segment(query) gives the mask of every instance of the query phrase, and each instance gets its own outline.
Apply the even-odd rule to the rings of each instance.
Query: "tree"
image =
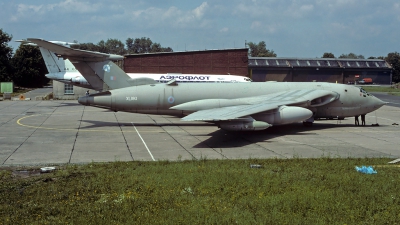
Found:
[[[353,53],[348,53],[350,54],[343,54],[338,57],[340,58],[355,59],[364,59],[366,58],[362,55],[357,55]]]
[[[8,42],[12,41],[12,36],[9,35],[1,29],[0,30],[0,81],[10,81],[10,77],[14,70],[14,69],[11,63],[12,54],[13,50],[12,48],[8,46]]]
[[[17,86],[27,87],[31,87],[35,88],[38,87],[42,87],[48,83],[49,79],[45,75],[47,71],[44,61],[40,52],[38,48],[33,46],[25,45],[20,45],[16,52],[11,61],[15,68],[15,72],[12,76],[12,79]]]
[[[97,43],[98,51],[98,52],[107,53],[108,53],[108,50],[105,44],[105,42],[106,41],[102,40]]]
[[[173,49],[170,47],[162,47],[161,50],[161,52],[173,52]]]
[[[126,54],[126,49],[125,51],[124,45],[120,40],[116,39],[109,39],[105,42],[105,46],[108,52],[106,53],[113,54],[122,55]]]
[[[370,59],[380,59],[385,60],[385,57],[381,56],[376,57],[372,56],[371,56],[367,58]]]
[[[335,58],[334,54],[332,53],[325,52],[322,57],[323,58]]]
[[[80,44],[72,45],[71,48],[84,50],[91,51],[99,51],[99,47],[96,45],[92,43],[82,43]]]
[[[90,51],[100,52],[110,54],[117,54],[110,51],[116,51],[117,45],[119,48],[118,43],[119,41],[121,45],[122,43],[122,48],[124,48],[123,43],[116,39],[108,39],[106,43],[104,40],[99,41],[97,44],[91,43],[84,43],[73,45],[70,47],[77,49],[85,50]]]
[[[128,49],[128,53],[132,54],[149,53],[151,49],[152,42],[150,39],[150,38],[143,37],[141,38],[135,38],[137,39],[128,38],[126,41]]]
[[[151,53],[156,52],[161,52],[161,48],[162,48],[160,44],[158,43],[153,43],[150,47],[150,51]]]
[[[127,53],[130,54],[134,53],[133,50],[134,39],[130,38],[129,37],[126,41],[126,43]]]
[[[126,40],[127,52],[129,54],[141,54],[146,53],[165,52],[173,52],[172,48],[168,47],[163,47],[158,43],[154,43],[149,39],[151,38],[144,37],[140,38],[136,38],[136,39],[129,38]]]
[[[387,62],[393,67],[392,80],[394,82],[400,82],[400,54],[397,52],[391,52],[393,53],[389,53],[387,57],[385,58],[386,62]]]
[[[263,41],[262,41],[257,44],[256,44],[252,42],[248,42],[247,45],[249,46],[250,52],[250,56],[253,57],[275,57],[277,56],[274,52],[273,50],[268,50],[266,47],[266,43]]]
[[[77,49],[100,52],[110,54],[118,54],[116,55],[132,54],[151,53],[158,52],[173,52],[172,48],[168,47],[163,47],[158,43],[153,43],[149,38],[144,37],[140,38],[135,39],[129,38],[126,40],[126,49],[124,44],[120,40],[116,39],[108,39],[107,41],[101,40],[97,44],[89,43],[85,43],[73,45],[70,47]]]
[[[159,43],[153,43],[150,48],[150,53],[163,52],[173,52],[173,50],[169,47],[166,48],[161,46]]]

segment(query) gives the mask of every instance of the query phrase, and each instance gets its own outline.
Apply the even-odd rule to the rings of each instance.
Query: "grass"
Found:
[[[385,92],[391,95],[400,96],[400,90],[394,86],[390,87],[378,86],[362,86],[362,88],[368,92]]]
[[[0,224],[236,224],[400,224],[400,188],[398,184],[400,176],[398,167],[376,167],[377,174],[369,175],[356,172],[354,167],[364,165],[380,165],[385,164],[392,159],[335,159],[331,158],[311,159],[282,159],[216,160],[182,161],[93,163],[86,165],[68,165],[52,173],[19,178],[9,170],[0,170]],[[250,164],[260,164],[263,168],[250,168]]]

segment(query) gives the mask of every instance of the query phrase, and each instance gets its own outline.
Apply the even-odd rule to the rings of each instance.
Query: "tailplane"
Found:
[[[76,72],[76,70],[73,64],[68,60],[64,60],[56,55],[55,53],[47,49],[40,46],[39,47],[40,51],[44,60],[46,67],[49,73],[70,72]],[[77,44],[76,43],[72,43],[59,41],[51,41],[51,43],[59,45],[68,47],[73,44]],[[15,42],[19,42],[23,44],[23,45],[38,46],[38,45],[28,40],[18,40]]]

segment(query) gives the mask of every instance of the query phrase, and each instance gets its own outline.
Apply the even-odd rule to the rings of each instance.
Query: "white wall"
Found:
[[[86,88],[82,88],[77,86],[73,86],[73,94],[65,94],[65,87],[64,83],[57,81],[53,80],[53,97],[54,99],[71,100],[76,100],[80,97],[85,95],[85,94],[88,89]],[[90,93],[96,93],[96,91],[89,89]]]

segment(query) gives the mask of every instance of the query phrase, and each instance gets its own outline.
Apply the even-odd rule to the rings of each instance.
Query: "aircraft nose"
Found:
[[[381,107],[382,107],[382,106],[387,104],[387,102],[385,102],[374,96],[373,95],[373,100],[372,104],[375,109],[377,109]]]

